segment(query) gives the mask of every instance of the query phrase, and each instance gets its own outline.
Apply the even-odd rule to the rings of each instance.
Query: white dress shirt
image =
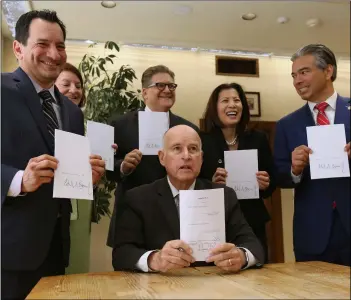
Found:
[[[337,96],[337,92],[335,90],[334,92],[325,102],[329,104],[325,109],[325,113],[330,123],[330,124],[334,124],[336,107]],[[314,108],[318,103],[308,101],[308,105],[311,111],[314,122],[317,124],[317,120],[318,110]],[[301,180],[302,174],[296,176],[291,172],[292,179],[294,183],[299,183]]]
[[[124,162],[123,160],[120,166],[120,172],[122,176],[127,176],[131,174],[133,172],[125,173],[127,174],[123,173],[123,171],[122,166]],[[154,112],[147,106],[145,106],[145,112]],[[166,112],[167,116],[167,117],[169,121],[169,111]]]
[[[148,264],[148,258],[151,253],[156,251],[158,250],[152,250],[144,253],[140,258],[136,264],[136,267],[140,270],[144,272],[152,272],[149,267]],[[257,262],[256,258],[253,255],[248,249],[242,247],[238,247],[246,250],[248,255],[248,263],[247,265],[244,269],[248,268],[256,264]],[[170,187],[173,197],[174,200],[177,195],[178,197],[179,191],[172,184],[167,176],[168,183]],[[195,180],[188,190],[194,190],[196,180]]]
[[[11,183],[8,191],[7,196],[14,197],[20,196],[22,180],[24,171],[20,169],[15,175]],[[62,123],[60,106],[57,104],[57,100],[55,96],[54,88],[54,84],[52,87],[48,89],[49,91],[56,103],[53,103],[53,107],[58,120],[58,124],[60,129],[62,129]],[[30,77],[28,76],[30,79],[37,93],[41,92],[44,89]],[[43,101],[40,97],[40,103],[42,104]]]

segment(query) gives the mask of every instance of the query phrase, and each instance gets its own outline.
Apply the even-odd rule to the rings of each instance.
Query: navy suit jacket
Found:
[[[311,179],[309,166],[305,167],[300,183],[294,185],[291,175],[291,156],[294,149],[301,145],[307,145],[307,139],[306,126],[316,126],[311,112],[307,103],[303,107],[283,118],[277,122],[274,154],[277,183],[281,188],[295,188],[294,201],[294,227],[293,231],[294,243],[294,250],[307,254],[321,254],[327,246],[332,226],[333,218],[333,212],[332,203],[336,200],[338,213],[347,232],[350,236],[350,178],[335,178],[312,180]],[[338,95],[337,99],[334,124],[345,124],[345,129],[346,141],[350,143],[350,99],[342,97]]]
[[[49,132],[46,127],[46,121],[42,111],[40,99],[30,79],[22,69],[18,68],[15,72],[2,74],[1,79],[1,179],[1,259],[2,268],[8,270],[35,270],[42,264],[47,255],[57,219],[60,201],[61,205],[63,253],[66,266],[68,265],[69,251],[70,244],[69,239],[69,229],[71,206],[69,199],[61,199],[53,198],[53,184],[43,184],[37,191],[18,197],[8,197],[7,194],[12,181],[17,171],[25,169],[30,159],[44,154],[54,155],[54,149],[50,142]],[[63,95],[55,87],[55,93],[61,109],[61,115],[63,130],[83,135],[84,131],[83,115],[80,109]]]

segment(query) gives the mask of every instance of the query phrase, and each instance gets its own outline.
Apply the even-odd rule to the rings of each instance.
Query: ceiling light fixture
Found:
[[[240,17],[244,20],[249,21],[254,20],[257,16],[256,14],[252,13],[247,13],[245,14],[244,14]]]
[[[306,25],[309,27],[315,27],[320,24],[320,23],[319,19],[315,18],[314,19],[310,19],[306,21]]]
[[[101,5],[106,8],[113,8],[117,5],[115,1],[101,1]]]
[[[174,10],[174,14],[179,15],[187,15],[191,13],[192,12],[192,8],[188,6],[177,6]]]
[[[283,24],[287,23],[289,20],[289,18],[282,16],[283,17],[278,17],[277,20],[278,23]]]

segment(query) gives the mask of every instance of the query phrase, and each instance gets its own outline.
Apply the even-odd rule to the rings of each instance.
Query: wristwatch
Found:
[[[239,248],[244,252],[245,256],[245,262],[241,269],[245,269],[248,265],[249,261],[249,257],[247,252],[246,249],[242,248]]]

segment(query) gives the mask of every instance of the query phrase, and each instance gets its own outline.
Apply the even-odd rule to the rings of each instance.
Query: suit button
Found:
[[[222,162],[221,158],[220,160],[219,158],[218,163],[221,164]]]

